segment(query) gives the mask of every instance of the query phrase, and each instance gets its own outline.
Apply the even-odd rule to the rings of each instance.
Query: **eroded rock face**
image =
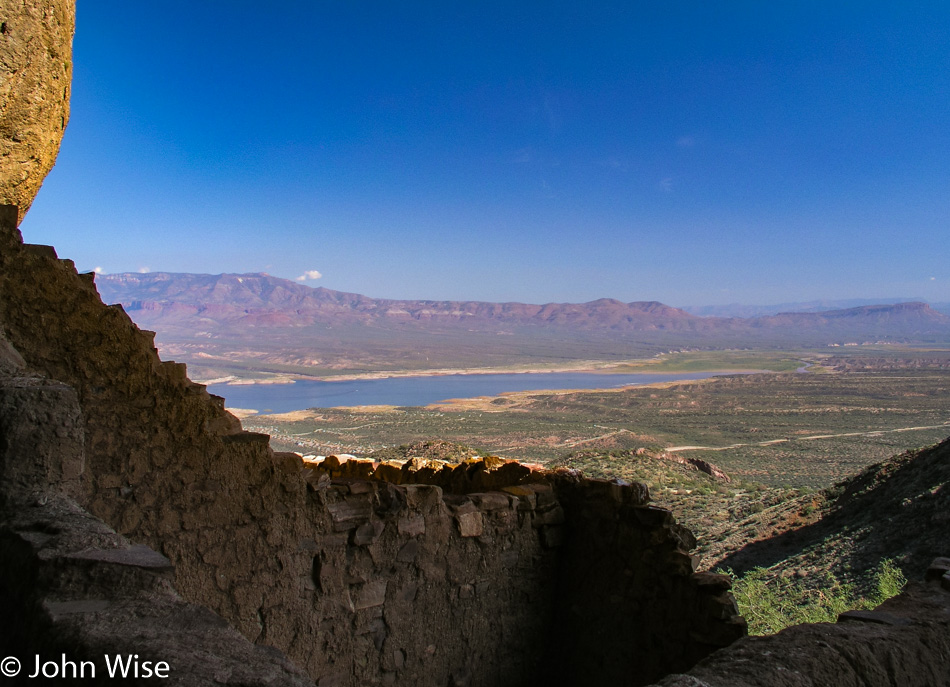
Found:
[[[75,0],[0,0],[0,203],[19,206],[18,224],[29,208],[43,180],[54,164],[69,115],[69,102],[72,67],[72,42],[75,18]]]

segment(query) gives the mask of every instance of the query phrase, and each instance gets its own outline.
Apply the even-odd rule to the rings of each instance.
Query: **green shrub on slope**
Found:
[[[740,578],[730,570],[726,571],[733,579],[733,592],[741,613],[749,623],[749,632],[753,635],[773,634],[791,625],[819,622],[835,622],[839,614],[848,610],[871,609],[900,592],[906,582],[904,575],[891,559],[883,559],[870,581],[868,595],[862,596],[851,583],[843,583],[829,574],[823,577],[819,584],[812,580],[777,577],[768,569],[756,568]]]

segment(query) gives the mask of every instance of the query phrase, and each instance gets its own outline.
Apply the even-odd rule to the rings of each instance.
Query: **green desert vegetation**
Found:
[[[950,387],[950,370],[915,367],[900,370],[876,369],[819,374],[771,373],[727,376],[696,382],[612,390],[564,392],[526,392],[419,407],[334,408],[247,418],[248,429],[270,433],[277,449],[320,454],[343,452],[362,454],[434,437],[468,445],[482,451],[529,462],[550,463],[578,451],[634,451],[639,448],[705,460],[721,467],[731,478],[781,487],[822,488],[905,449],[936,443],[950,433],[950,414],[945,403]]]
[[[719,350],[721,351],[678,351],[657,356],[652,360],[619,364],[613,371],[620,372],[692,372],[715,371],[746,371],[750,370],[780,372],[792,372],[806,365],[814,365],[822,356],[813,352],[777,351]]]
[[[742,614],[748,622],[751,635],[773,634],[789,626],[804,623],[835,622],[839,614],[847,611],[872,609],[899,593],[907,582],[904,574],[892,559],[885,558],[879,564],[861,592],[856,584],[842,581],[827,573],[816,580],[807,581],[794,577],[776,577],[765,568],[757,568],[740,577],[730,570],[724,571],[733,578],[733,593]]]

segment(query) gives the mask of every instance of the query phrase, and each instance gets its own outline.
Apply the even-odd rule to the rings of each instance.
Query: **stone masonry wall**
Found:
[[[0,204],[0,221],[0,602],[5,612],[0,645],[7,654],[61,653],[78,662],[118,651],[169,664],[176,685],[535,685],[640,684],[681,669],[745,631],[722,576],[693,574],[690,534],[673,523],[668,512],[649,507],[643,486],[580,480],[570,474],[528,474],[516,464],[373,468],[372,480],[365,465],[308,467],[294,454],[274,454],[264,436],[246,432],[203,387],[188,381],[183,366],[159,360],[150,333],[139,331],[120,308],[102,305],[91,275],[80,275],[50,247],[24,245],[16,228],[54,160],[68,117],[74,0],[0,0]],[[844,661],[875,685],[896,673],[908,684],[933,684],[946,679],[946,612],[934,599],[942,582],[921,597],[938,610],[919,622],[899,615],[904,602],[919,610],[921,600],[905,594],[884,612],[853,618],[871,629],[858,640],[882,640],[864,663],[852,659],[864,646],[828,639],[831,673]],[[748,643],[732,653],[717,652],[697,673],[725,685],[771,652],[747,652]],[[791,643],[770,660],[775,677],[796,674],[794,656],[815,657]],[[309,679],[268,644],[286,652],[309,673]],[[876,629],[887,624],[916,627],[896,634]],[[667,684],[701,684],[698,678],[680,675]],[[125,684],[155,684],[154,680],[126,679]],[[112,684],[102,675],[88,684]],[[924,643],[923,661],[912,660]],[[917,662],[926,670],[905,672]]]
[[[69,260],[59,260],[51,248],[21,244],[15,225],[16,212],[7,208],[0,219],[0,322],[8,339],[33,371],[75,389],[83,417],[85,466],[76,486],[79,504],[125,537],[167,556],[173,567],[173,583],[186,600],[204,605],[227,619],[250,640],[282,649],[321,684],[522,685],[536,682],[559,627],[553,622],[554,611],[584,585],[564,584],[564,513],[551,486],[529,493],[443,494],[441,487],[327,479],[306,468],[296,454],[273,454],[264,435],[244,432],[218,399],[187,379],[183,365],[158,361],[150,333],[139,331],[120,308],[101,304],[91,275],[78,275]],[[680,544],[663,523],[641,541],[647,561]],[[672,573],[687,593],[700,594],[688,568],[663,569],[647,583]],[[655,590],[645,587],[627,597],[648,598]],[[685,627],[681,643],[691,643]],[[627,584],[620,572],[613,582]],[[653,632],[648,624],[634,631]],[[517,482],[519,470],[508,468]]]
[[[731,581],[723,575],[693,572],[698,561],[687,553],[696,543],[690,531],[676,523],[668,510],[647,505],[646,488],[640,484],[620,485],[601,480],[562,480],[558,492],[565,513],[564,542],[555,624],[559,629],[553,649],[560,660],[556,667],[564,684],[624,685],[649,683],[673,671],[682,671],[713,651],[745,635],[747,630],[730,593]]]
[[[2,655],[21,659],[23,671],[11,678],[9,658],[4,663],[4,684],[32,684],[33,655],[45,662],[65,657],[75,665],[88,661],[82,672],[83,684],[111,684],[104,655],[138,655],[151,666],[168,666],[166,685],[276,685],[300,687],[312,683],[284,657],[254,646],[217,616],[201,607],[183,602],[170,584],[170,561],[149,548],[131,543],[75,503],[77,477],[83,473],[83,433],[81,412],[75,393],[69,386],[29,374],[0,334],[0,574],[0,605],[5,613],[0,629]]]

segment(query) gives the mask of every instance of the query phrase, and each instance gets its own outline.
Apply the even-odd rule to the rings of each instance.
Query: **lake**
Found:
[[[299,380],[292,384],[264,384],[242,385],[213,384],[208,386],[209,392],[224,397],[228,408],[253,409],[263,413],[278,413],[311,408],[369,405],[420,406],[455,398],[470,398],[480,396],[494,396],[504,392],[539,390],[597,389],[709,378],[718,373],[660,374],[605,374],[563,372],[559,373],[525,373],[450,375],[334,381]]]

